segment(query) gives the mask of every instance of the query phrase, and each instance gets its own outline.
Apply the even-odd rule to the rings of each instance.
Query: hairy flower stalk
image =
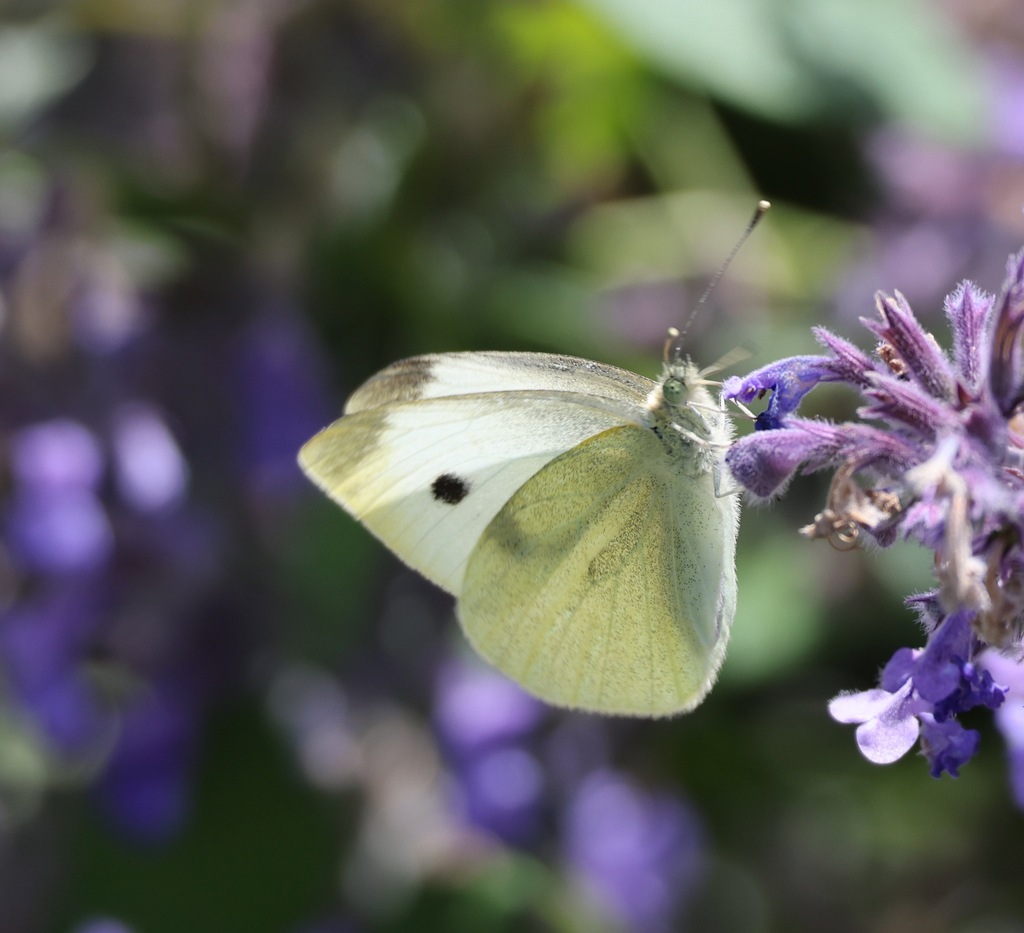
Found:
[[[935,553],[936,589],[906,601],[917,611],[927,638],[922,649],[900,648],[884,668],[877,688],[835,697],[829,713],[840,722],[857,724],[857,741],[863,755],[874,763],[893,763],[919,742],[933,776],[953,774],[978,751],[979,733],[961,726],[958,715],[978,705],[997,710],[1009,696],[1007,709],[1024,694],[1024,468],[1024,364],[1021,341],[1024,324],[1024,253],[1010,256],[1006,283],[997,299],[965,281],[944,303],[954,339],[951,359],[922,327],[901,294],[875,296],[880,320],[862,320],[879,341],[873,357],[820,327],[814,332],[827,354],[787,358],[725,383],[724,397],[748,403],[771,392],[766,409],[756,418],[755,431],[734,444],[725,458],[735,479],[759,499],[781,493],[797,471],[835,470],[825,508],[802,533],[827,539],[839,548],[853,547],[866,534],[884,548],[901,538],[914,540]],[[837,424],[795,415],[802,398],[822,381],[854,385],[864,400],[854,421]],[[1024,746],[1024,716],[1008,716],[996,715],[1012,751]],[[1018,802],[1024,805],[1024,774],[1014,773]],[[1011,755],[1016,770],[1024,769],[1024,755]]]

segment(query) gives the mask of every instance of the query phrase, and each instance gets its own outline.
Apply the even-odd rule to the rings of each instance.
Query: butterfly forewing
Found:
[[[602,432],[552,461],[525,483],[491,521],[470,556],[458,612],[468,636],[483,656],[535,694],[554,704],[608,713],[656,716],[685,711],[696,705],[709,690],[721,662],[735,608],[734,552],[737,522],[734,502],[715,498],[711,473],[693,468],[693,460],[674,458],[650,428],[627,424]]]
[[[459,595],[468,556],[490,521],[521,486],[549,461],[597,433],[628,420],[631,414],[621,402],[588,396],[538,391],[503,392],[388,403],[343,417],[309,441],[299,454],[303,470],[330,496],[364,524],[405,562],[451,593]]]
[[[634,417],[640,417],[641,409],[655,382],[621,368],[574,357],[539,353],[468,352],[420,356],[396,362],[373,376],[353,393],[346,404],[346,413],[352,413],[408,401],[495,392],[536,391],[570,392],[617,402]]]

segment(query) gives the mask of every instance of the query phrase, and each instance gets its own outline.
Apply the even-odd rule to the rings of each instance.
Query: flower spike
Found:
[[[960,724],[960,715],[977,707],[1000,710],[1010,690],[1024,691],[1024,537],[1024,250],[1009,258],[1006,281],[997,299],[965,281],[946,299],[945,310],[954,338],[949,356],[922,326],[901,294],[876,296],[878,319],[863,322],[879,341],[873,357],[821,327],[813,333],[828,355],[790,357],[725,382],[722,395],[747,402],[771,394],[753,433],[734,442],[725,459],[735,479],[757,498],[779,495],[798,472],[834,469],[827,505],[802,532],[847,549],[867,535],[883,548],[903,537],[935,552],[936,589],[907,600],[919,612],[927,637],[924,647],[897,651],[883,670],[878,688],[837,696],[830,705],[831,716],[840,722],[857,724],[857,745],[872,763],[891,763],[919,744],[933,776],[957,773],[979,748],[980,734]],[[864,398],[856,420],[837,424],[796,414],[804,397],[821,382],[846,382]],[[1013,781],[1024,807],[1024,716],[997,716],[1021,772]]]

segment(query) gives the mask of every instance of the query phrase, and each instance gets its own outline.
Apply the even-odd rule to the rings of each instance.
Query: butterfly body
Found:
[[[315,482],[413,568],[457,597],[460,622],[479,653],[531,692],[553,704],[612,714],[661,716],[693,709],[711,687],[722,659],[735,610],[736,588],[734,558],[739,509],[734,497],[720,495],[721,454],[732,428],[689,359],[669,359],[658,382],[617,368],[577,358],[535,353],[463,353],[418,357],[388,366],[353,393],[342,417],[303,446],[299,463]]]

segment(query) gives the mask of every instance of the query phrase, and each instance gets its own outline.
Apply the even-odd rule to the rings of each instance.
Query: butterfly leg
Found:
[[[753,411],[743,403],[736,399],[732,399],[733,404],[735,405],[744,416],[750,420],[756,420],[757,417]]]
[[[703,437],[678,425],[677,428],[682,436],[705,449],[718,450],[728,450],[732,443],[719,443],[710,441],[707,437]]]
[[[729,488],[723,490],[722,485],[723,475],[720,466],[716,466],[713,473],[714,493],[716,498],[723,498],[735,495],[741,492],[743,487],[738,484],[730,477],[729,478],[731,484]]]

